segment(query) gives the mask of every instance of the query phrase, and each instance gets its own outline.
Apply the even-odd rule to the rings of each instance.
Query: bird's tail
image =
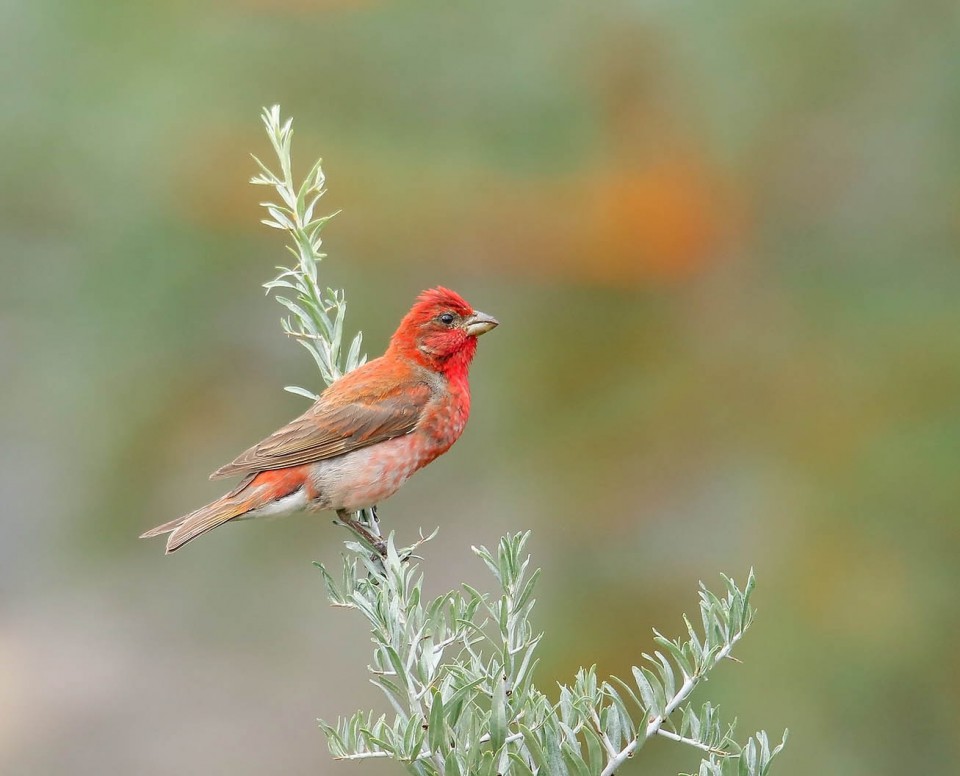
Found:
[[[249,478],[236,489],[207,505],[176,519],[158,526],[142,534],[139,538],[149,538],[169,533],[165,553],[170,554],[192,540],[229,521],[251,513],[250,517],[258,516],[261,510],[264,514],[279,513],[280,509],[266,509],[267,505],[288,501],[292,503],[295,499],[288,498],[302,490],[303,476],[292,476],[294,472],[269,471]]]
[[[225,496],[197,510],[154,528],[142,534],[140,538],[149,538],[165,534],[170,534],[167,540],[166,549],[167,554],[174,552],[188,542],[213,529],[249,511],[251,507],[246,498],[242,500],[235,497]]]

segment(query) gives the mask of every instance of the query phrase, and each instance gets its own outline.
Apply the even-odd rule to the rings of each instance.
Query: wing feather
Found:
[[[302,465],[334,457],[396,437],[408,434],[416,428],[423,411],[433,394],[433,387],[426,381],[412,383],[392,380],[388,389],[377,383],[371,385],[359,380],[351,380],[352,373],[326,391],[308,411],[213,473],[211,479],[241,475]]]

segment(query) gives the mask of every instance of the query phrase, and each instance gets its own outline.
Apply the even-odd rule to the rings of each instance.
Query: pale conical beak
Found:
[[[479,336],[489,331],[498,326],[498,321],[493,317],[481,312],[474,312],[474,314],[465,319],[463,323],[463,328],[469,336]]]

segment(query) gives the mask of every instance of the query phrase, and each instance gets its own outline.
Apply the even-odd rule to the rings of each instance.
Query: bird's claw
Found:
[[[375,552],[377,557],[380,559],[387,557],[387,549],[386,544],[383,539],[379,536],[379,530],[375,527],[376,533],[371,532],[367,526],[361,520],[355,519],[345,510],[337,510],[338,519],[333,523],[342,525],[350,530],[366,545]]]

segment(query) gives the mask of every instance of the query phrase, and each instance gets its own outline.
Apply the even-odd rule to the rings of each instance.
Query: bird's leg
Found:
[[[340,523],[357,535],[360,539],[371,547],[381,557],[386,557],[386,544],[379,535],[379,529],[375,535],[359,520],[354,519],[349,511],[341,509],[336,511]]]

